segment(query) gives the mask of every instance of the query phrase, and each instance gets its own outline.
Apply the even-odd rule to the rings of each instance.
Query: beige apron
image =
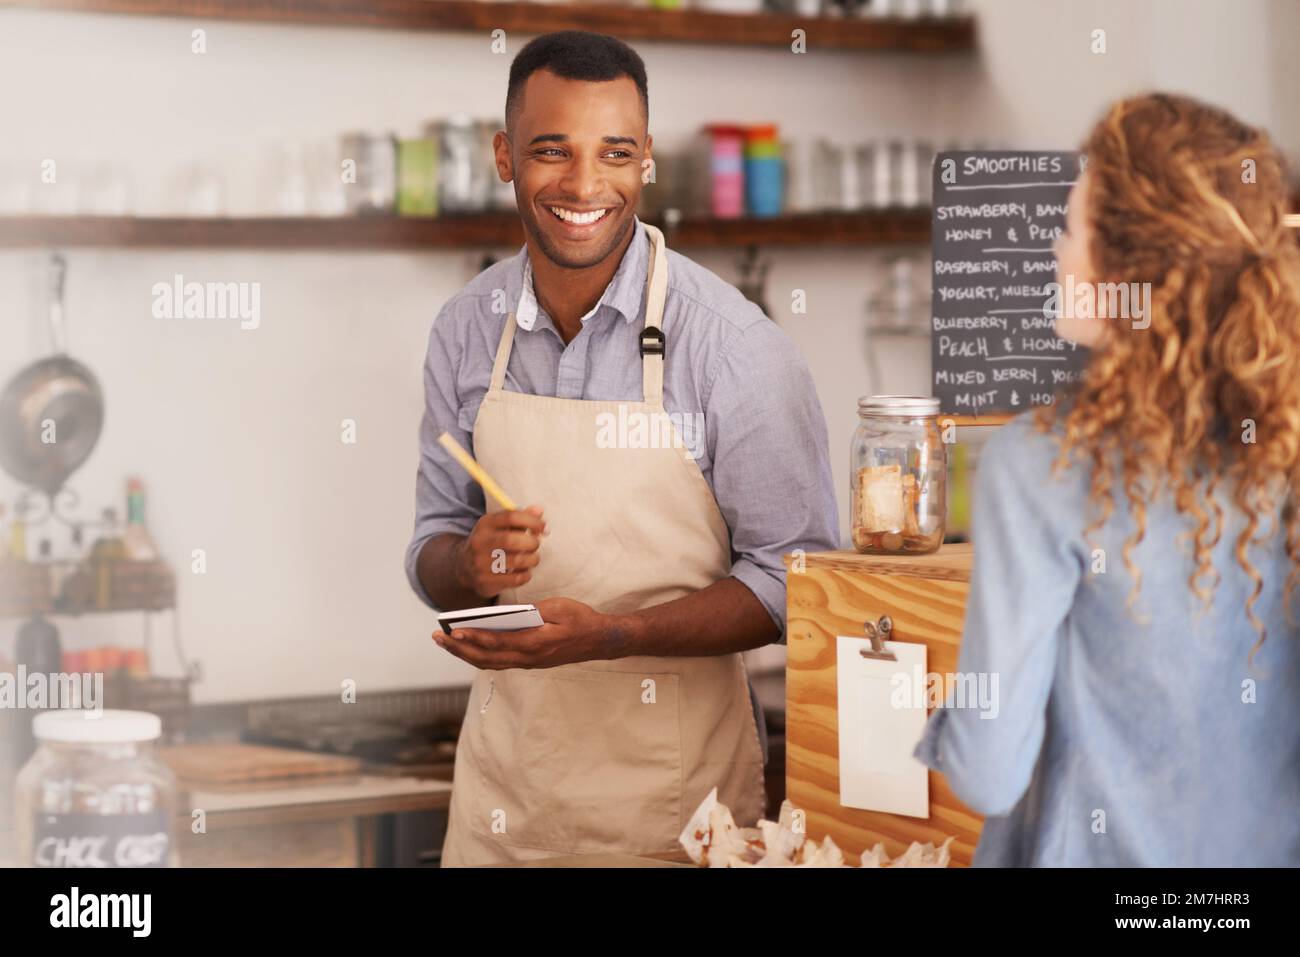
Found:
[[[690,814],[714,786],[741,826],[753,825],[764,809],[763,759],[741,657],[730,655],[687,658],[632,657],[539,669],[478,672],[459,739],[443,866],[494,864],[574,853],[671,851]],[[543,506],[548,527],[530,583],[499,596],[504,605],[568,596],[603,612],[625,613],[685,596],[728,576],[732,561],[728,528],[685,439],[660,427],[668,421],[662,404],[663,354],[653,350],[667,291],[667,256],[661,231],[645,225],[652,242],[642,359],[644,402],[590,401],[529,395],[502,389],[517,321],[509,315],[473,433],[474,456],[514,497]]]

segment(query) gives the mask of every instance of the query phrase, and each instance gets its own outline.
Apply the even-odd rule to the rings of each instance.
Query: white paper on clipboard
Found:
[[[897,662],[864,657],[860,650],[872,648],[870,640],[860,637],[837,636],[840,802],[843,806],[923,818],[929,818],[928,770],[911,755],[923,732],[927,716],[925,695],[915,693],[919,675],[922,688],[926,672],[926,648],[925,644],[885,641],[882,645],[897,656]]]

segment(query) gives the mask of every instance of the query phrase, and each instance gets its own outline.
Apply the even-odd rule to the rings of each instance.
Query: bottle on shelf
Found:
[[[126,658],[125,651],[117,645],[105,646],[101,648],[102,658],[101,667],[104,673],[109,674],[118,672],[126,667]]]
[[[38,543],[38,549],[39,561],[46,566],[45,570],[49,578],[51,596],[57,597],[62,595],[65,582],[75,572],[75,565],[65,559],[61,559],[53,554],[53,549],[51,539],[45,538]]]
[[[157,550],[146,528],[144,519],[145,497],[143,483],[137,478],[128,479],[127,492],[127,524],[123,539],[127,558],[136,561],[156,561],[158,557]]]
[[[150,674],[149,662],[147,652],[142,648],[133,648],[125,651],[124,667],[132,678],[147,678]]]
[[[54,674],[59,671],[62,656],[60,636],[56,627],[44,616],[38,613],[22,625],[17,632],[15,662],[26,667],[28,673]]]
[[[18,561],[27,561],[27,544],[25,515],[27,510],[25,504],[20,501],[15,508],[15,516],[9,530],[8,543],[8,549],[10,557]]]
[[[103,510],[103,526],[105,531],[95,542],[90,551],[90,560],[95,561],[121,560],[126,558],[127,554],[116,509],[109,507]]]
[[[61,642],[58,629],[39,612],[19,628],[15,644],[16,665],[29,675],[38,674],[53,676],[59,672],[62,660]],[[31,732],[31,720],[25,716],[18,730],[16,751],[19,765],[25,764],[35,749],[35,740]],[[31,718],[36,716],[33,710]]]

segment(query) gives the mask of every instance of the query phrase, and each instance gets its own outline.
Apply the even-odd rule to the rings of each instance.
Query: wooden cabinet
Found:
[[[955,673],[970,574],[970,545],[948,545],[929,556],[876,557],[841,551],[787,557],[788,633],[787,663],[786,766],[787,797],[807,814],[808,835],[817,840],[829,834],[854,863],[862,851],[882,841],[891,855],[901,854],[912,841],[940,843],[949,836],[956,837],[951,847],[953,864],[969,865],[983,820],[957,800],[941,774],[930,772],[930,817],[922,819],[842,807],[839,801],[837,635],[862,636],[866,620],[877,622],[883,614],[892,617],[894,641],[925,643],[928,649],[928,671],[945,675]]]

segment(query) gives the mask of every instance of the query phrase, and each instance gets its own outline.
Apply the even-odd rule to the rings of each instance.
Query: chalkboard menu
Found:
[[[933,167],[932,386],[944,414],[979,415],[1020,412],[1031,406],[1051,404],[1055,391],[1079,378],[1087,350],[1055,336],[1048,301],[1057,276],[1053,242],[1064,229],[1068,193],[1080,169],[1081,154],[1070,152],[955,151],[938,153]]]

